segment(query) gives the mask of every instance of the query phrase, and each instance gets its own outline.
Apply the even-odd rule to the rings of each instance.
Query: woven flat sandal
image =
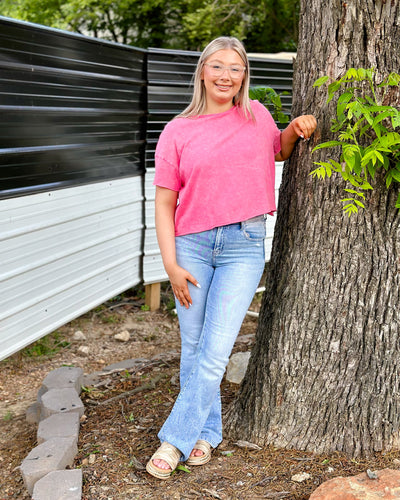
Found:
[[[196,443],[193,449],[195,449],[199,450],[203,452],[203,455],[199,456],[190,456],[186,463],[189,465],[197,466],[198,465],[203,465],[209,462],[211,458],[211,453],[212,449],[210,444],[207,441],[199,439]]]
[[[167,442],[163,442],[161,445],[153,455],[147,464],[146,467],[147,472],[153,476],[159,479],[166,479],[171,476],[172,473],[176,468],[179,462],[181,456],[181,452],[175,447]],[[153,461],[155,459],[163,460],[172,468],[169,470],[161,469],[155,465]]]

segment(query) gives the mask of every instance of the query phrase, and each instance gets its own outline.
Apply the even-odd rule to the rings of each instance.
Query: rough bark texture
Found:
[[[320,123],[311,143],[300,142],[284,171],[273,248],[256,341],[247,373],[234,406],[229,411],[227,422],[230,434],[253,442],[320,452],[339,450],[354,456],[369,455],[375,451],[400,447],[400,333],[399,329],[400,293],[400,218],[394,206],[398,189],[387,190],[380,182],[368,199],[368,208],[349,218],[342,213],[340,200],[344,185],[337,177],[321,182],[309,177],[313,160],[327,158],[327,151],[311,159],[311,150],[318,142],[331,139],[329,128],[335,107],[325,104],[326,92],[311,87],[314,81],[325,73],[337,79],[350,67],[376,68],[378,77],[400,69],[400,9],[398,1],[366,0],[302,0],[299,49],[295,72],[293,116],[306,113],[313,113]],[[398,94],[391,95],[391,104],[398,104]]]

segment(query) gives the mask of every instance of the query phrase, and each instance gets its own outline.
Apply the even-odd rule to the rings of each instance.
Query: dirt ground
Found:
[[[338,476],[353,475],[370,469],[399,468],[396,462],[400,457],[400,453],[378,455],[370,460],[351,460],[339,454],[321,456],[294,450],[280,450],[269,447],[258,450],[240,446],[226,436],[208,465],[178,470],[168,481],[160,481],[148,475],[143,467],[158,445],[156,435],[172,406],[178,391],[177,376],[179,361],[179,332],[177,319],[172,313],[171,291],[165,286],[162,292],[162,308],[156,312],[145,311],[143,290],[139,287],[119,296],[66,325],[23,351],[0,363],[0,499],[28,499],[18,468],[24,458],[36,444],[37,425],[28,424],[25,419],[25,410],[35,400],[42,381],[49,371],[64,365],[80,366],[87,375],[100,371],[108,365],[128,359],[140,359],[135,368],[105,374],[87,382],[81,395],[85,408],[78,444],[79,452],[73,468],[82,467],[84,482],[82,499],[91,500],[146,499],[222,499],[308,499],[312,491],[325,480]],[[249,350],[254,338],[257,319],[247,316],[234,348],[235,352]],[[225,411],[235,396],[238,386],[223,380],[222,395]],[[130,332],[130,341],[118,342],[113,336],[125,330]],[[300,483],[292,479],[295,474],[308,473],[310,477]],[[73,340],[73,334],[80,330],[86,337],[82,340]],[[252,305],[252,311],[260,308],[257,296]],[[82,347],[89,348],[86,354],[82,352]]]

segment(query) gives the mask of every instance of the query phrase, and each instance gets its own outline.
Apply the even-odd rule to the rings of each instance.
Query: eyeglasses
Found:
[[[242,66],[238,65],[225,66],[219,63],[203,63],[210,68],[211,74],[218,77],[222,75],[226,69],[232,79],[237,79],[241,78],[246,68]]]

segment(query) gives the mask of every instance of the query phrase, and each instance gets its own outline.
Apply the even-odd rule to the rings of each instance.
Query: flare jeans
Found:
[[[158,435],[161,442],[165,441],[173,445],[181,451],[183,461],[187,460],[197,440],[203,439],[215,447],[222,441],[222,427],[220,385],[235,341],[246,313],[262,276],[265,263],[264,247],[265,231],[265,220],[263,214],[243,222],[220,227],[207,231],[176,237],[176,254],[178,264],[190,272],[200,284],[200,289],[189,283],[190,292],[193,304],[187,309],[176,302],[181,334],[180,392],[169,416],[162,427]]]

